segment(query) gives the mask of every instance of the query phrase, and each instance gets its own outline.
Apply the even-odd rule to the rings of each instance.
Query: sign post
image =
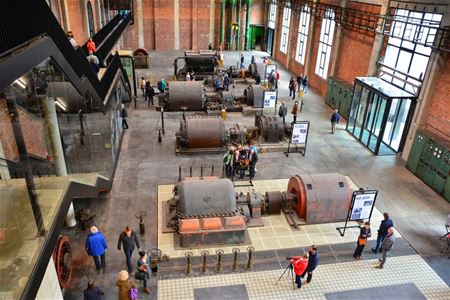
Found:
[[[276,91],[264,91],[264,99],[262,108],[261,115],[263,115],[263,109],[266,108],[275,108],[276,111],[277,93]]]
[[[370,221],[373,210],[376,200],[378,192],[377,190],[365,190],[361,188],[357,191],[353,192],[351,204],[348,211],[346,221],[344,227],[338,227],[336,228],[339,232],[341,236],[344,236],[346,228],[359,228],[361,227],[356,225],[352,226],[347,226],[348,221],[354,221],[364,219],[366,219]],[[340,230],[343,229],[343,231]]]
[[[291,153],[298,152],[305,156],[306,150],[309,131],[309,127],[310,123],[309,121],[298,121],[292,123],[291,137],[290,138],[287,152],[283,153],[288,157],[290,152]],[[296,146],[295,151],[291,151],[291,144],[295,145]],[[299,147],[299,145],[303,145],[303,147]]]

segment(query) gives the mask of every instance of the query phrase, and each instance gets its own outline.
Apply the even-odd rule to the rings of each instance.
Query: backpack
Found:
[[[135,288],[133,286],[130,290],[129,295],[131,300],[135,300],[138,299],[138,290]]]

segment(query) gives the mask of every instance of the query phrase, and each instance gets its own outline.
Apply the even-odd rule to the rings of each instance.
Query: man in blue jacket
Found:
[[[301,276],[302,278],[307,274],[308,274],[307,279],[305,283],[306,284],[310,283],[312,279],[312,274],[315,269],[318,265],[320,256],[316,245],[312,245],[309,250],[309,255],[307,268]]]
[[[105,238],[98,230],[97,226],[92,226],[90,229],[91,233],[88,236],[86,240],[85,247],[88,255],[93,257],[97,270],[103,269],[103,273],[106,271],[105,256],[105,250],[107,247],[107,243]]]
[[[386,236],[387,236],[389,228],[394,226],[393,221],[389,218],[389,214],[385,212],[384,214],[383,212],[384,219],[380,224],[378,231],[376,246],[377,247],[370,249],[375,253],[377,253],[377,251],[382,252],[381,245]]]
[[[330,120],[331,122],[331,133],[334,134],[336,130],[336,125],[339,123],[340,117],[337,109],[335,109],[332,115]]]

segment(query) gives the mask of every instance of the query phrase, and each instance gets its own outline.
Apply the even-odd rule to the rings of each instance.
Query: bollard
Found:
[[[185,254],[186,260],[187,258],[186,265],[186,269],[185,274],[188,276],[192,276],[193,272],[192,265],[192,259],[193,253],[191,252],[186,252]]]
[[[136,218],[139,219],[139,224],[140,234],[144,234],[145,232],[145,225],[143,219],[143,217],[147,216],[147,213],[143,211],[138,211],[135,215]]]
[[[202,251],[201,254],[203,259],[202,260],[202,265],[201,272],[202,274],[206,274],[208,273],[207,256],[210,253],[206,250]]]
[[[211,172],[211,176],[214,176],[214,165],[212,165]]]
[[[253,253],[255,252],[255,248],[253,246],[249,246],[248,248],[247,246],[248,255],[247,270],[249,271],[253,270],[253,266],[252,259]]]
[[[237,272],[239,268],[238,263],[238,254],[240,251],[240,249],[238,248],[233,248],[232,251],[233,255],[234,253],[233,259],[233,263],[232,270],[233,272]]]
[[[224,252],[223,250],[219,249],[217,251],[216,249],[217,259],[217,263],[215,271],[217,273],[221,273],[223,272],[222,255]]]
[[[222,178],[225,178],[225,165],[223,165],[222,168]]]
[[[158,130],[158,143],[161,143],[162,141],[161,130]]]
[[[182,173],[181,166],[179,166],[179,175],[178,182],[181,182],[182,178]]]
[[[190,177],[192,177],[192,166],[190,166]]]
[[[201,165],[201,169],[200,172],[201,170],[200,174],[200,178],[203,178],[203,165]]]

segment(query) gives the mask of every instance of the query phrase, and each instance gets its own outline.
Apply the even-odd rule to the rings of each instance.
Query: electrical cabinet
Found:
[[[417,169],[421,155],[425,145],[427,138],[425,135],[418,131],[417,130],[414,140],[406,163],[406,167],[412,172],[415,173]]]
[[[334,109],[335,108],[339,110],[340,115],[347,119],[349,115],[350,111],[350,107],[352,99],[352,87],[338,81],[336,81],[332,78],[330,78],[328,83],[326,96],[325,99],[325,103]]]

